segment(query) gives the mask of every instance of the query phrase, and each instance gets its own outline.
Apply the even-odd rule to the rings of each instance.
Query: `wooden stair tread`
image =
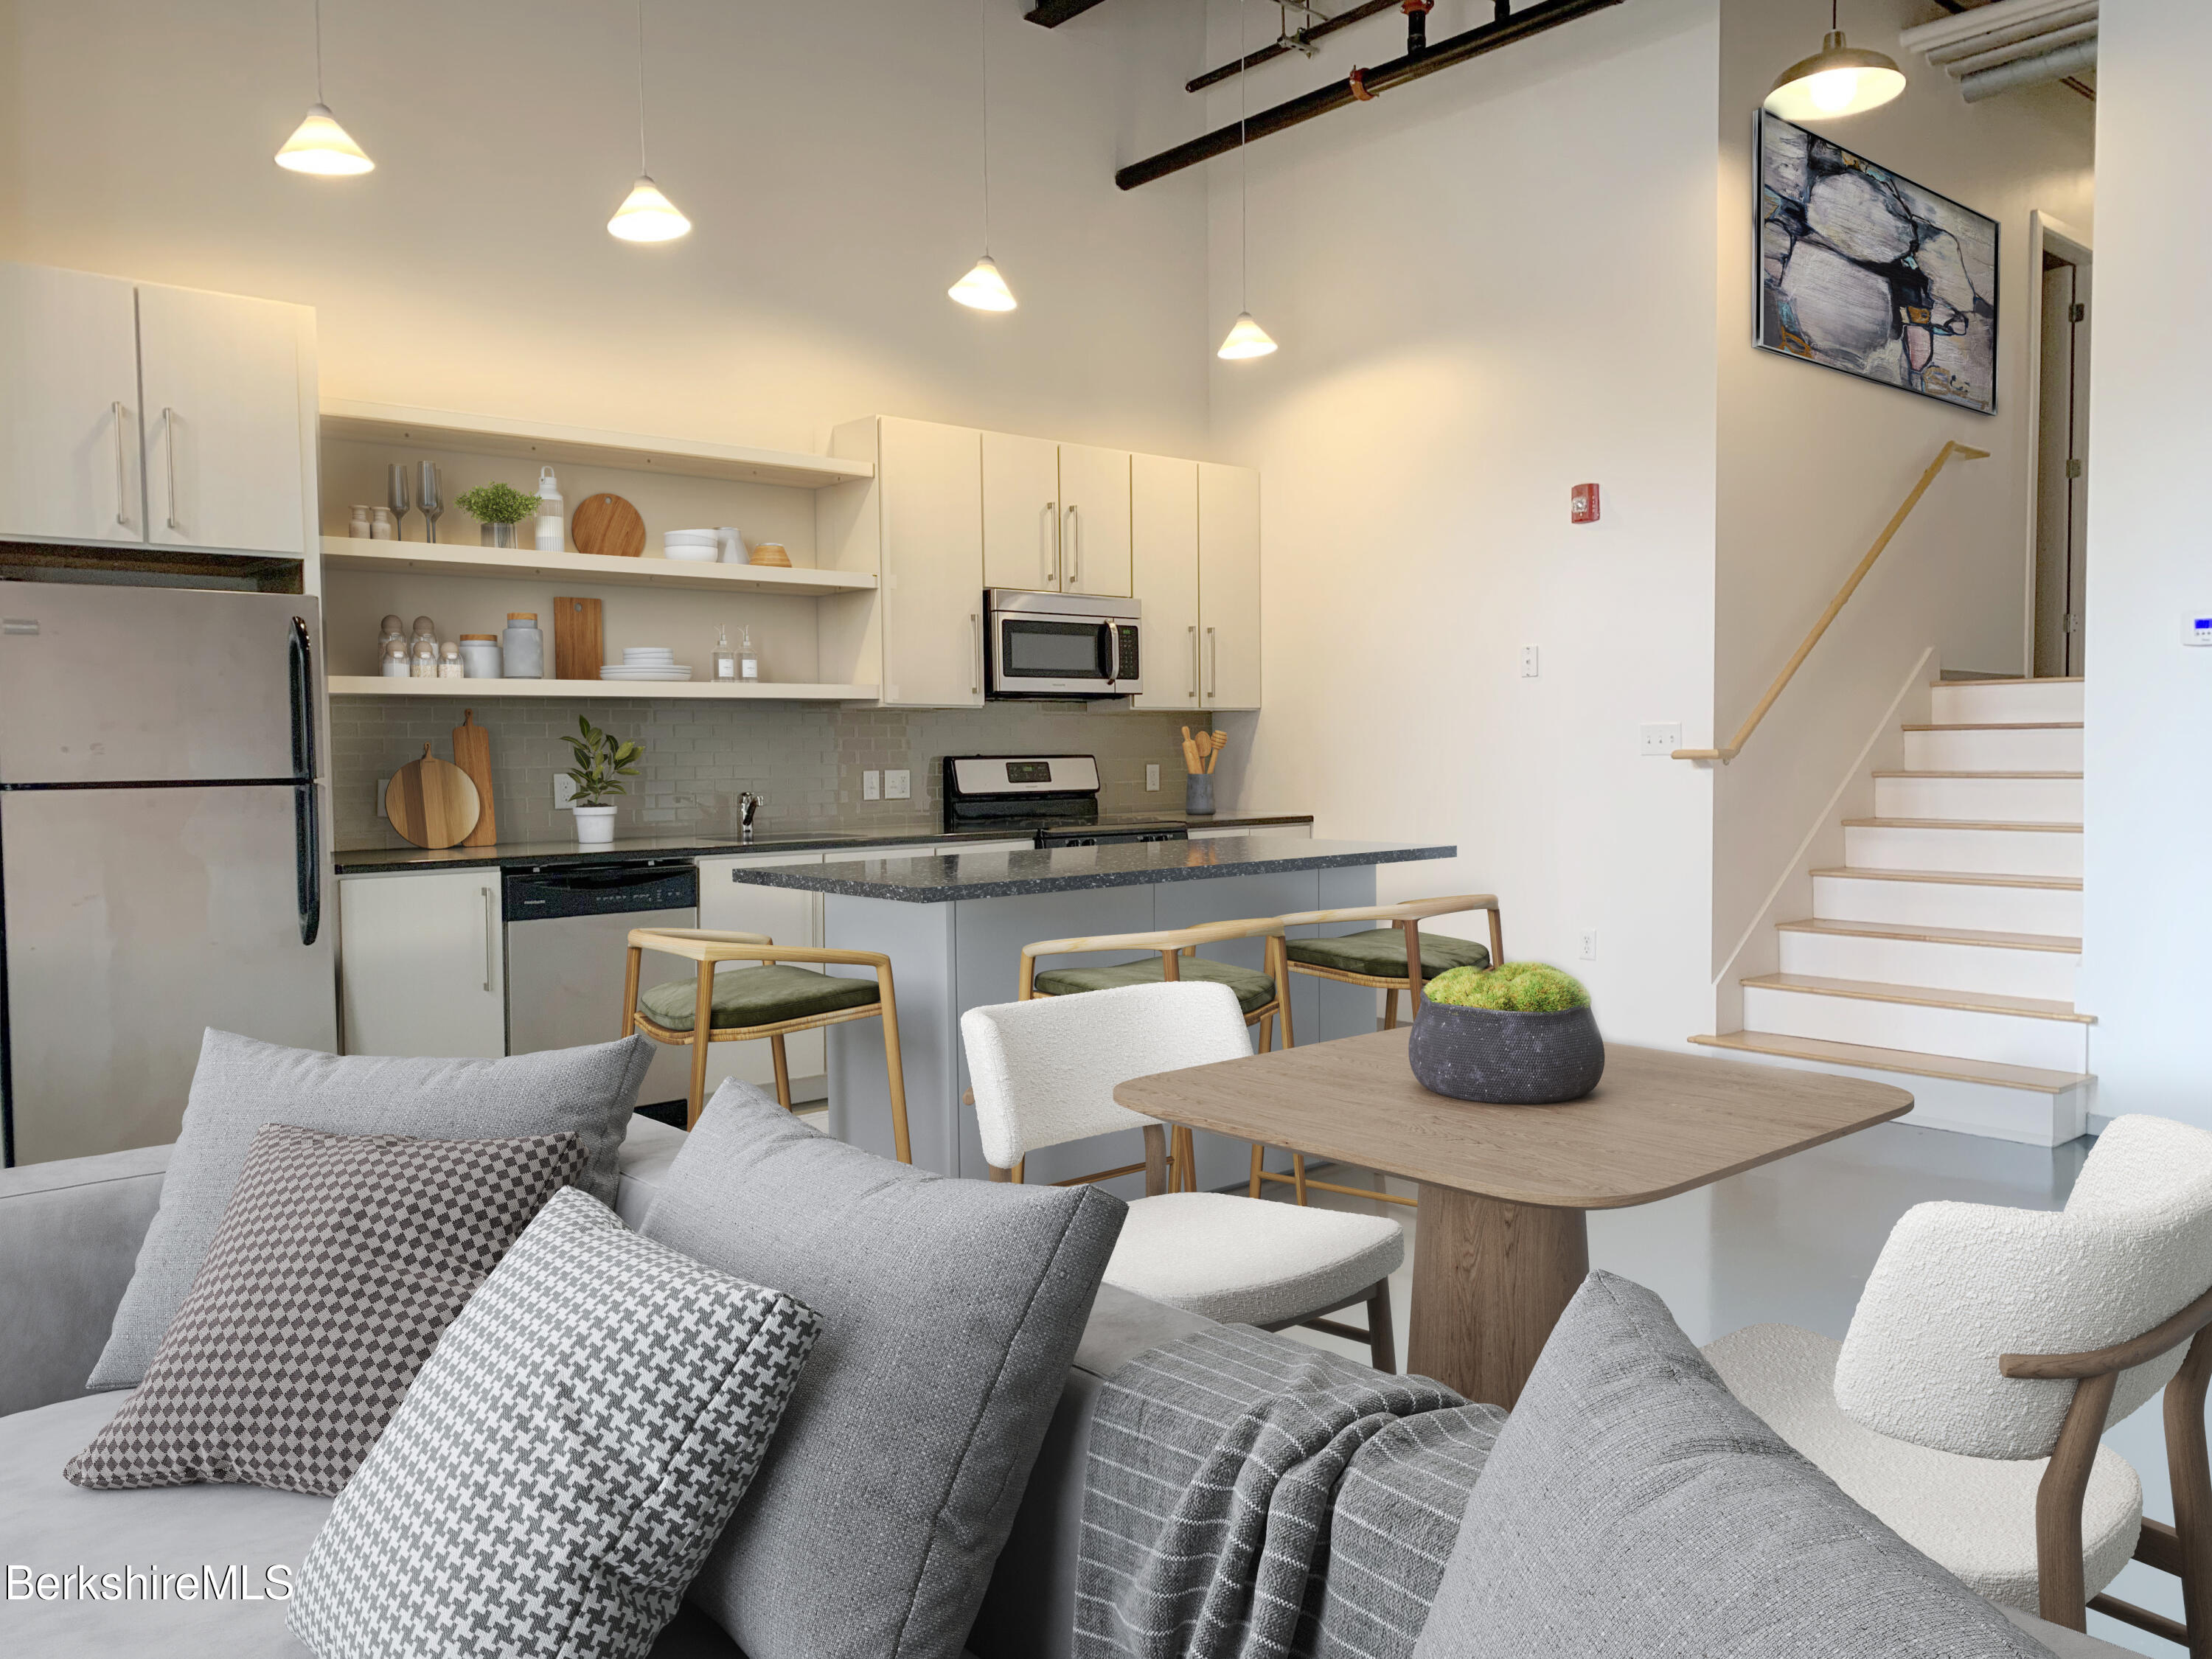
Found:
[[[2019,888],[2047,890],[2081,891],[2084,884],[2081,878],[1909,870],[1877,869],[1846,866],[1813,869],[1809,873],[1815,878],[1834,878]]]
[[[1908,723],[1900,727],[1905,732],[2005,731],[2042,730],[2082,730],[2085,723],[2081,721],[2044,721],[2013,722],[1961,722]]]
[[[1972,929],[1949,928],[1814,918],[1806,918],[1778,924],[1778,931],[1838,934],[1983,947],[2023,949],[2080,955],[2083,942],[2075,937]]]
[[[1741,986],[1969,1012],[1993,1013],[2082,1024],[2095,1024],[2095,1017],[2078,1012],[2070,1002],[2004,994],[1950,990],[1790,973],[1775,973],[1742,978]]]
[[[2081,823],[2003,821],[1984,821],[1868,817],[1846,818],[1842,821],[1845,827],[1857,827],[2080,834],[2084,830]]]
[[[2091,1080],[2092,1075],[1814,1039],[1744,1031],[1692,1036],[1688,1040],[1697,1045],[2019,1089],[2057,1095]]]
[[[1945,770],[1878,769],[1871,775],[1877,778],[1960,778],[2080,781],[2084,775],[2079,771],[2049,771],[1998,770],[1995,771]]]

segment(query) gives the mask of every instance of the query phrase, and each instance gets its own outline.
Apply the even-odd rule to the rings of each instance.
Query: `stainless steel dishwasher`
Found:
[[[620,1036],[629,932],[636,927],[696,927],[698,896],[696,867],[686,858],[512,868],[504,872],[503,902],[507,977],[507,1053],[514,1054],[611,1041]],[[637,1097],[641,1106],[688,1098],[688,1050],[655,1043],[655,1058]],[[690,966],[677,957],[647,954],[641,988],[691,978]]]

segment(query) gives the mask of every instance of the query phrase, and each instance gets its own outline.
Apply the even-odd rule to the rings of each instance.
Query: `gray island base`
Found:
[[[960,1104],[968,1084],[957,1023],[965,1009],[1015,1000],[1021,947],[1037,940],[1151,932],[1228,920],[1375,904],[1376,866],[1455,858],[1455,846],[1309,840],[1257,835],[1247,839],[1155,842],[736,869],[734,881],[823,894],[826,945],[888,954],[896,982],[914,1162],[919,1166],[977,1179],[988,1176],[971,1108]],[[828,1030],[831,1133],[889,1157],[893,1142],[880,1022],[862,1020]],[[1375,992],[1293,975],[1291,1012],[1300,1044],[1373,1031],[1378,1012]],[[1025,1179],[1042,1183],[1142,1160],[1134,1130],[1050,1149],[1030,1158]],[[1249,1154],[1246,1144],[1203,1133],[1197,1136],[1200,1184],[1221,1188],[1246,1177]],[[1263,945],[1255,939],[1207,945],[1206,956],[1260,969]],[[1054,958],[1044,966],[1100,966],[1137,958],[1137,952]],[[1358,923],[1304,932],[1352,933],[1374,924]],[[1287,1152],[1274,1148],[1270,1167],[1287,1163]],[[1137,1176],[1114,1184],[1141,1190]]]

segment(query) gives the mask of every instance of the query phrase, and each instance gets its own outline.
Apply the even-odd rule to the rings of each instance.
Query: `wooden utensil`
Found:
[[[1226,731],[1216,730],[1210,733],[1212,738],[1211,751],[1206,769],[1210,775],[1214,770],[1221,751],[1225,746],[1228,740]]]
[[[423,758],[401,767],[390,781],[386,797],[387,815],[394,830],[411,844],[434,850],[459,844],[477,823],[483,806],[475,784],[462,769],[432,755],[430,744],[425,742]]]
[[[603,604],[599,599],[556,596],[553,605],[556,678],[598,680],[603,662]]]
[[[465,710],[465,721],[452,732],[455,765],[467,776],[477,790],[481,811],[474,825],[459,844],[472,847],[493,845],[496,839],[495,801],[491,779],[489,737],[486,728],[474,722],[472,708]]]
[[[644,550],[646,534],[643,519],[631,503],[619,496],[601,492],[586,497],[576,507],[571,519],[571,535],[579,553],[608,556],[640,557]]]
[[[1201,772],[1210,771],[1209,759],[1212,750],[1212,733],[1202,729],[1196,735],[1194,740],[1194,750],[1200,763],[1198,769]]]
[[[1194,742],[1189,726],[1186,726],[1182,728],[1182,746],[1186,763],[1187,772],[1193,775],[1199,773],[1200,769]]]

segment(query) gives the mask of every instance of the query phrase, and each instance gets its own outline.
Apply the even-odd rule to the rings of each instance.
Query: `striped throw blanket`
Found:
[[[1468,1497],[1506,1417],[1425,1378],[1391,1376],[1276,1334],[1224,1325],[1180,1338],[1137,1356],[1103,1385],[1091,1434],[1078,1565],[1074,1659],[1403,1659],[1411,1653],[1450,1552]]]

